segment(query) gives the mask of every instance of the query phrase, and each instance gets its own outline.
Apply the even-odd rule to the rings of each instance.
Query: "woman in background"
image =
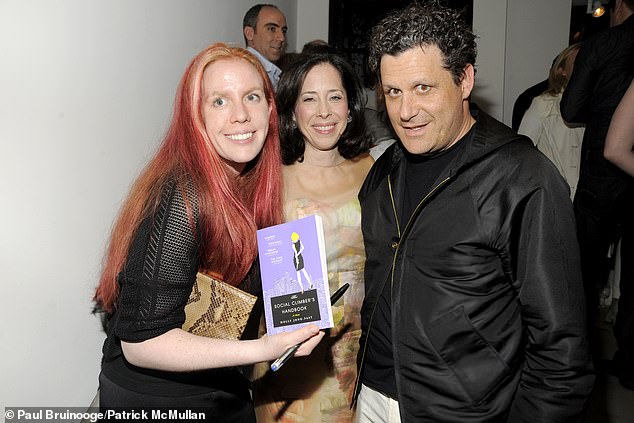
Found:
[[[95,295],[96,304],[109,318],[100,378],[100,405],[101,409],[143,407],[191,409],[203,408],[208,421],[256,421],[247,382],[235,367],[276,358],[293,344],[309,339],[298,351],[299,355],[308,354],[322,336],[314,325],[286,334],[241,341],[214,339],[194,335],[181,329],[185,318],[184,310],[198,271],[214,273],[230,284],[254,292],[259,284],[257,269],[252,269],[257,250],[255,234],[257,228],[280,223],[282,216],[280,189],[281,168],[277,132],[277,118],[271,85],[259,61],[244,49],[215,44],[200,52],[190,64],[180,82],[171,123],[160,149],[139,177],[124,204],[112,233],[104,270]]]
[[[327,53],[305,55],[281,76],[276,96],[280,120],[280,135],[282,148],[284,192],[284,219],[288,221],[316,214],[322,216],[324,228],[330,293],[345,283],[350,283],[350,288],[339,302],[333,306],[334,327],[309,358],[294,358],[275,373],[271,373],[264,364],[256,366],[260,379],[255,383],[254,397],[258,422],[298,422],[302,421],[347,422],[354,421],[350,404],[356,372],[356,357],[359,346],[360,326],[360,309],[364,294],[363,273],[365,257],[360,222],[360,207],[357,197],[360,187],[374,161],[369,155],[369,138],[365,131],[363,112],[364,98],[360,83],[349,65],[339,56]]]
[[[572,73],[575,58],[581,45],[573,44],[562,51],[554,61],[549,73],[548,88],[544,93],[534,98],[529,108],[522,119],[518,132],[529,137],[540,151],[546,155],[555,165],[567,182],[570,188],[570,199],[574,198],[579,174],[581,146],[584,131],[584,127],[572,127],[563,120],[560,110],[560,102],[564,90]]]

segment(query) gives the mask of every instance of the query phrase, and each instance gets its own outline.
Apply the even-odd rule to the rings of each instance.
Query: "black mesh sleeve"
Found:
[[[181,327],[185,319],[184,309],[194,282],[199,262],[199,257],[194,234],[197,229],[198,215],[197,191],[190,183],[181,189],[175,182],[170,182],[164,188],[159,206],[153,215],[144,220],[138,229],[131,247],[124,270],[118,277],[121,288],[118,305],[119,318],[116,320],[115,335],[122,340],[130,342],[138,342],[158,336],[172,329]],[[185,206],[184,194],[187,198],[193,213],[193,228]]]

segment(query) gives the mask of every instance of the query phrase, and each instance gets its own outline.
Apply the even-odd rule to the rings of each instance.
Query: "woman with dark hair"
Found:
[[[356,357],[359,346],[360,326],[360,308],[364,295],[363,273],[365,258],[363,241],[360,226],[360,207],[356,196],[374,160],[368,154],[370,139],[365,130],[363,107],[365,103],[361,86],[350,66],[341,57],[330,54],[303,55],[282,75],[276,94],[280,123],[280,135],[282,148],[284,192],[284,219],[288,221],[316,214],[323,218],[330,292],[334,291],[346,282],[352,285],[339,302],[333,306],[334,327],[309,358],[292,359],[274,374],[262,363],[255,367],[259,379],[255,382],[254,397],[258,422],[281,421],[287,422],[306,421],[348,422],[354,420],[350,404],[356,372]]]
[[[257,268],[252,268],[257,252],[255,229],[279,223],[282,217],[280,190],[280,156],[273,91],[267,76],[259,61],[244,49],[215,44],[196,55],[180,81],[171,123],[160,149],[139,177],[124,204],[114,227],[101,279],[95,295],[95,302],[108,318],[100,380],[100,405],[101,409],[144,407],[203,409],[208,421],[256,421],[247,383],[236,367],[276,358],[292,345],[308,339],[297,352],[307,355],[322,337],[314,325],[289,333],[249,340],[224,340],[198,336],[181,329],[185,318],[185,307],[198,271],[212,273],[232,285],[255,293],[259,284]]]

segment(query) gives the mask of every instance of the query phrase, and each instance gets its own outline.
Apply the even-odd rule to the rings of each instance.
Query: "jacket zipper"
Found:
[[[394,275],[396,260],[401,243],[402,237],[406,235],[413,221],[421,207],[427,200],[431,196],[451,179],[451,176],[447,177],[437,185],[421,200],[412,213],[401,236],[400,226],[393,193],[391,179],[391,175],[388,175],[388,187],[393,211],[397,228],[398,241],[392,241],[393,255],[392,265],[390,275],[390,293],[392,298],[392,291],[394,279]],[[359,368],[354,389],[354,395],[351,405],[351,409],[356,402],[360,390],[361,380],[361,376],[364,364],[368,341],[374,315],[378,302],[377,298],[372,310],[368,327],[368,334],[365,339]]]

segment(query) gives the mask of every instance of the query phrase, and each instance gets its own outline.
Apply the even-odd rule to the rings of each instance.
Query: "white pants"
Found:
[[[401,421],[399,409],[399,405],[397,401],[378,392],[364,385],[362,385],[357,404],[356,415],[356,423],[400,423]]]

